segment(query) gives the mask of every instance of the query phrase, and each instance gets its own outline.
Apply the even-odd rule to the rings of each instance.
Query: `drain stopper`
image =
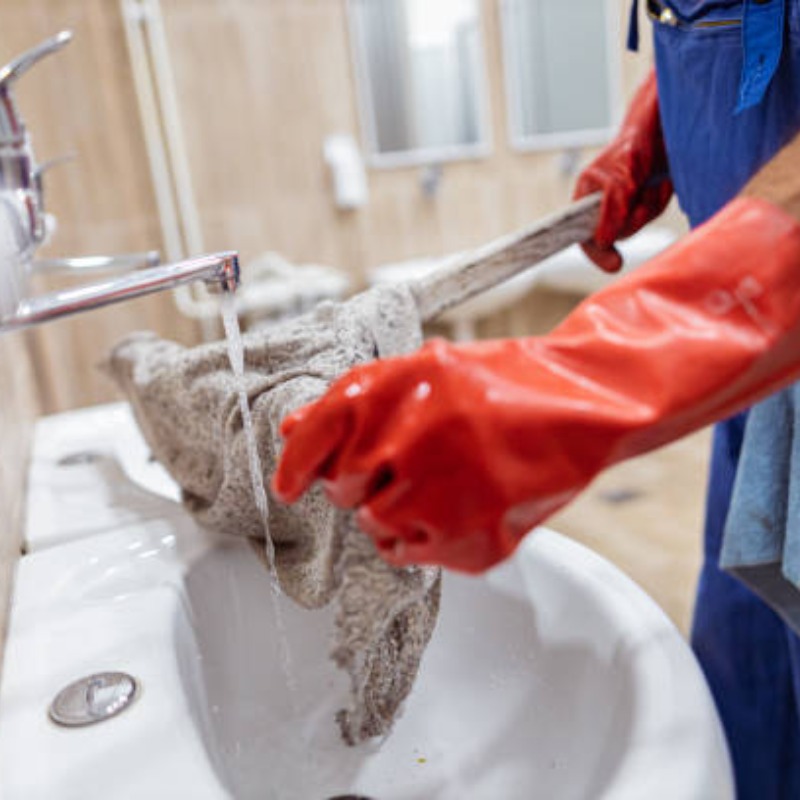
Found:
[[[128,708],[135,698],[138,688],[136,680],[130,675],[120,672],[103,672],[84,677],[70,684],[60,691],[51,704],[47,714],[53,722],[66,727],[76,727],[89,725],[107,720]]]

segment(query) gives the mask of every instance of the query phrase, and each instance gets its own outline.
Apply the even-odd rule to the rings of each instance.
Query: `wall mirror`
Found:
[[[374,166],[398,166],[484,156],[489,151],[486,91],[479,0],[349,0],[349,11],[352,43],[360,109],[369,162]]]
[[[510,137],[512,145],[518,149],[534,149],[598,144],[608,138],[615,125],[619,107],[620,41],[618,25],[619,6],[614,0],[501,0],[502,35]]]

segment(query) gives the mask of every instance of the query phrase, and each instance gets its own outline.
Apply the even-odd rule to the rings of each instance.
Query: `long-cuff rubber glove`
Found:
[[[603,195],[598,224],[592,239],[583,244],[584,251],[599,267],[609,272],[619,271],[623,261],[614,244],[619,240],[629,237],[661,213],[669,203],[673,190],[669,175],[668,164],[661,125],[655,71],[653,71],[637,92],[630,105],[618,135],[579,176],[574,197],[579,198],[598,191]]]
[[[653,449],[743,408],[800,377],[800,199],[779,189],[780,181],[800,174],[800,139],[795,142],[795,163],[774,165],[767,191],[738,198],[707,223],[652,261],[583,302],[556,330],[542,337],[457,346],[435,341],[413,355],[364,364],[339,379],[322,399],[286,418],[282,429],[286,443],[272,487],[279,497],[292,502],[319,478],[335,505],[359,508],[358,521],[392,564],[436,563],[467,572],[482,571],[510,554],[527,531],[567,503],[605,467]]]

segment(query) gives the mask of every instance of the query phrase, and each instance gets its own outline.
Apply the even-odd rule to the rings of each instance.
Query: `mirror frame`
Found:
[[[610,45],[606,66],[606,73],[609,89],[609,127],[527,135],[517,135],[520,110],[511,68],[511,59],[508,46],[508,5],[517,0],[499,0],[500,40],[509,146],[517,152],[528,152],[596,146],[606,144],[616,132],[622,113],[622,52],[623,46],[620,23],[620,10],[618,0],[604,0],[606,25],[605,32]]]
[[[493,152],[492,127],[492,108],[487,70],[486,28],[482,0],[474,0],[477,12],[480,47],[479,59],[480,66],[476,88],[479,126],[482,140],[475,144],[458,144],[389,152],[378,152],[377,139],[374,110],[371,97],[369,71],[360,42],[355,7],[358,0],[347,0],[347,12],[349,40],[355,87],[355,98],[362,140],[365,147],[365,161],[369,167],[379,169],[392,169],[448,162],[477,160],[490,157]]]

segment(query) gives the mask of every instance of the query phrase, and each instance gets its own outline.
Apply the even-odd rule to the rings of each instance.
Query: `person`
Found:
[[[800,137],[800,3],[778,0],[648,0],[648,13],[654,20],[655,68],[634,97],[617,136],[578,179],[577,195],[603,192],[599,224],[585,251],[601,268],[615,272],[622,262],[614,244],[662,213],[674,191],[694,230],[669,250],[582,302],[553,332],[540,337],[461,344],[431,341],[413,355],[361,365],[339,379],[319,401],[292,414],[282,425],[285,445],[272,490],[291,503],[319,479],[333,504],[357,510],[358,522],[390,563],[433,563],[468,572],[481,572],[512,554],[525,534],[575,497],[602,470],[716,421],[708,492],[705,561],[699,583],[692,642],[715,698],[728,737],[739,798],[800,798],[800,648],[797,638],[768,606],[718,568],[719,550],[749,406],[800,378]],[[630,42],[637,40],[637,1],[633,0]]]

